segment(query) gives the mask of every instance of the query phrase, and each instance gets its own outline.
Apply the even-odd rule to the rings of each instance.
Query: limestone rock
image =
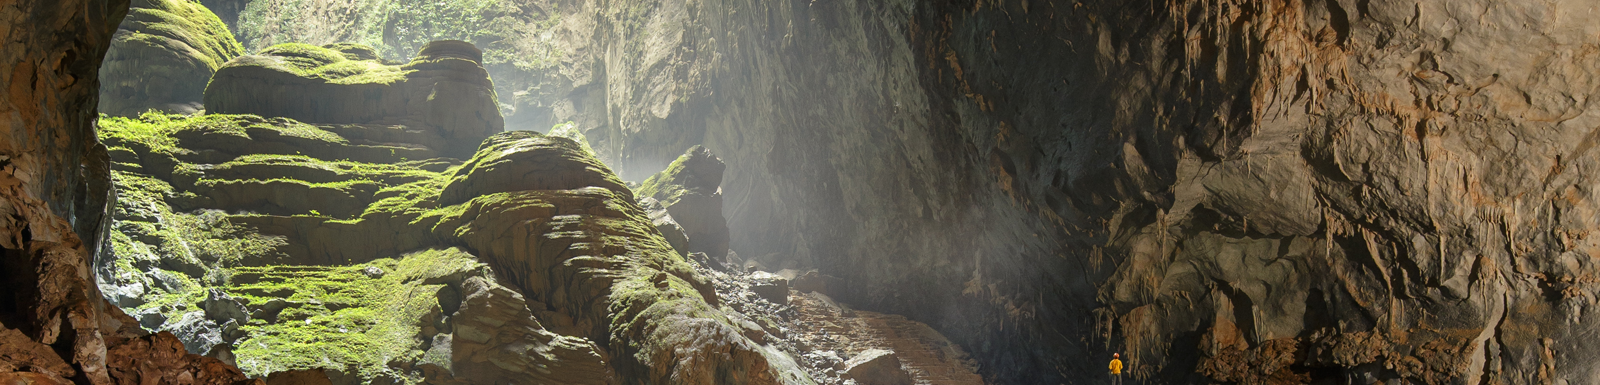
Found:
[[[517,131],[494,136],[483,142],[477,155],[461,167],[440,194],[440,204],[451,205],[465,202],[473,197],[496,193],[530,190],[563,190],[590,187],[605,188],[631,197],[631,191],[609,172],[605,165],[586,153],[571,139],[545,136],[533,132]]]
[[[239,56],[219,69],[206,91],[205,104],[208,112],[284,117],[315,123],[369,123],[392,122],[427,127],[446,141],[439,149],[442,153],[458,156],[467,156],[482,139],[503,130],[503,121],[498,112],[492,83],[481,66],[481,52],[469,43],[457,41],[437,41],[425,46],[410,62],[403,65],[388,65],[374,57],[370,47],[355,45],[332,45],[322,47],[293,43],[274,46],[254,55]]]
[[[878,349],[870,349],[857,354],[844,363],[844,377],[856,380],[858,384],[869,385],[912,385],[912,379],[902,367],[900,362],[893,351]]]
[[[134,116],[151,109],[168,112],[191,114],[201,110],[204,91],[213,73],[226,62],[243,54],[244,50],[224,23],[206,7],[198,3],[184,0],[133,0],[127,15],[112,38],[112,44],[100,68],[101,94],[99,105],[100,112],[120,116]]]
[[[721,188],[722,174],[726,167],[724,163],[703,146],[693,146],[664,170],[641,183],[638,194],[658,200],[683,228],[688,239],[688,252],[703,252],[713,259],[723,260],[728,252],[728,226],[723,214],[723,204]]]
[[[190,352],[202,355],[208,354],[213,346],[224,343],[221,333],[221,325],[206,317],[205,312],[199,311],[186,313],[175,322],[165,325],[165,329],[182,342],[183,348]]]
[[[544,330],[528,309],[522,296],[509,289],[479,277],[471,277],[460,284],[466,297],[460,308],[452,317],[455,333],[447,341],[454,378],[472,383],[553,384],[609,384],[617,382],[603,350],[585,339],[558,335]],[[444,354],[431,350],[430,354]]]
[[[265,379],[265,385],[332,385],[332,382],[324,369],[305,369],[303,370],[298,370],[275,372],[269,375]]]
[[[244,305],[221,290],[213,288],[207,291],[207,296],[202,305],[206,317],[218,323],[226,323],[231,321],[237,324],[244,324],[249,320],[248,310]]]
[[[781,305],[788,304],[788,300],[790,285],[790,281],[781,276],[771,273],[758,271],[750,273],[749,278],[754,282],[751,286],[751,290],[770,302]]]
[[[717,311],[715,290],[658,235],[628,190],[605,168],[570,140],[523,133],[505,133],[490,139],[467,165],[495,165],[497,159],[543,159],[546,164],[516,166],[543,169],[546,175],[572,175],[564,178],[535,177],[535,182],[500,181],[497,176],[523,174],[493,170],[459,172],[442,194],[441,203],[479,194],[452,212],[460,213],[440,218],[434,228],[483,253],[482,258],[513,273],[510,283],[535,300],[571,314],[576,330],[586,330],[586,339],[611,341],[607,348],[620,378],[647,383],[795,383],[804,379],[781,376],[762,348],[741,333],[738,327],[705,315]],[[454,338],[459,342],[466,338],[458,331]],[[572,181],[588,181],[585,188]],[[508,191],[516,187],[532,190]]]
[[[121,384],[166,383],[190,383],[198,385],[260,385],[260,380],[249,380],[236,368],[213,358],[186,353],[184,344],[170,333],[163,332],[132,340],[111,348],[107,352],[107,372]]]
[[[664,206],[658,201],[650,197],[641,197],[639,201],[640,206],[646,212],[654,226],[679,254],[687,256],[690,252],[688,248],[688,240],[685,229],[673,219]]]

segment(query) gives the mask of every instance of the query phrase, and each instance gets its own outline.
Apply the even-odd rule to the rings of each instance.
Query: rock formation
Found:
[[[516,129],[545,129],[570,119],[574,107],[572,103],[547,104],[573,87],[570,78],[592,71],[571,67],[568,58],[574,45],[563,42],[588,40],[593,24],[577,29],[567,27],[563,10],[567,5],[547,1],[477,0],[450,0],[415,3],[379,1],[252,0],[248,6],[238,7],[242,0],[206,0],[206,5],[241,10],[234,25],[236,33],[248,48],[259,50],[281,43],[306,43],[316,45],[346,42],[355,42],[373,46],[380,57],[390,60],[404,60],[433,40],[454,39],[469,42],[485,50],[483,65],[493,75],[502,113],[509,127]]]
[[[243,49],[223,22],[205,6],[186,0],[133,0],[127,15],[112,38],[112,43],[99,72],[102,90],[99,105],[99,112],[117,116],[134,116],[149,110],[190,114],[202,109],[201,99],[213,73],[227,61],[243,54]]]
[[[310,124],[287,118],[213,113],[193,117],[159,114],[102,119],[102,134],[112,151],[114,180],[127,198],[117,202],[111,252],[97,267],[104,287],[154,329],[171,330],[194,350],[233,360],[247,375],[272,378],[273,373],[322,371],[333,383],[811,383],[788,354],[771,348],[772,340],[753,340],[731,321],[712,285],[664,240],[621,180],[577,141],[524,131],[490,135],[464,160],[446,156],[470,132],[433,124],[429,114],[469,112],[491,98],[419,99],[420,108],[366,110],[351,100],[336,110],[305,100],[277,100],[249,92],[254,87],[314,90],[325,95],[364,95],[353,90],[375,90],[373,101],[462,80],[486,81],[481,69],[430,73],[425,65],[478,67],[469,46],[447,42],[428,46],[410,66],[386,66],[355,46],[286,45],[228,63],[213,82],[206,100],[216,113],[237,106],[266,114],[325,120]],[[393,84],[345,80],[393,73]],[[339,71],[338,66],[358,66],[368,73]]]
[[[335,124],[397,124],[428,131],[444,139],[443,145],[434,145],[440,153],[465,158],[486,136],[504,130],[492,83],[481,65],[483,53],[469,43],[458,41],[436,41],[423,47],[408,64],[386,65],[370,47],[351,44],[337,44],[319,47],[296,43],[280,44],[230,61],[217,71],[206,91],[205,105],[208,112],[226,114],[252,114],[270,117],[282,117],[308,122]]]
[[[506,96],[553,121],[574,121],[597,154],[628,180],[646,177],[698,143],[729,161],[724,179],[731,249],[759,260],[816,267],[842,301],[927,321],[973,351],[987,380],[1001,383],[1084,382],[1112,351],[1123,353],[1135,378],[1173,382],[1306,383],[1311,381],[1457,383],[1573,383],[1596,377],[1593,312],[1596,201],[1587,171],[1595,167],[1591,39],[1585,3],[1470,0],[1426,3],[1390,1],[1032,2],[837,1],[803,3],[736,2],[716,4],[632,1],[568,3],[534,2],[499,15],[525,15],[495,42],[534,41],[560,55],[520,68],[525,86]],[[536,218],[516,225],[588,248],[594,224],[629,217],[626,232],[653,233],[629,195],[609,186],[558,190],[503,190],[492,197],[445,203],[428,189],[526,189],[476,167],[414,182],[287,183],[327,193],[328,206],[268,197],[259,214],[226,213],[285,242],[267,249],[291,261],[350,262],[458,241],[490,264],[560,262],[571,275],[507,276],[505,286],[522,290],[533,314],[560,308],[573,322],[544,327],[606,338],[647,335],[658,328],[599,328],[593,287],[565,288],[588,268],[614,272],[616,258],[564,255],[517,259],[517,251],[558,242],[530,237],[502,245],[484,231],[513,224],[484,212]],[[12,104],[9,159],[20,218],[56,218],[26,234],[72,234],[96,246],[96,171],[88,124],[86,83],[53,68],[87,69],[113,22],[37,24],[105,27],[104,34],[11,35],[22,41],[73,41],[11,61],[11,94],[36,104]],[[665,262],[612,286],[640,296],[704,291],[693,277]],[[334,1],[300,26],[388,26],[386,15]],[[665,346],[612,340],[600,345],[615,359],[667,359]],[[149,165],[175,162],[131,147],[111,157],[132,155],[178,184],[204,171]],[[510,137],[493,147],[582,152],[575,146]],[[303,140],[306,130],[240,129],[263,142]],[[60,324],[59,311],[30,314],[23,335],[39,341],[38,324]],[[646,237],[645,260],[678,261],[659,237]],[[674,378],[630,363],[612,363],[618,377]],[[203,255],[163,263],[179,274],[206,270]],[[169,201],[195,209],[220,204],[191,197],[181,187]],[[577,215],[545,208],[545,198],[585,208]],[[672,315],[698,312],[699,302],[665,304]],[[47,295],[93,291],[86,279],[53,281],[79,285]],[[184,277],[161,275],[142,287],[184,284]],[[346,27],[302,29],[338,41]],[[401,128],[370,136],[444,135]],[[393,244],[371,244],[362,234],[395,234]],[[26,293],[52,309],[74,302]],[[182,162],[211,166],[212,149]],[[745,349],[744,340],[729,337],[714,346]],[[69,16],[22,12],[11,20]],[[626,300],[607,304],[624,314],[636,309]],[[223,143],[238,134],[197,132]]]
[[[1122,351],[1135,377],[1179,382],[1320,380],[1533,383],[1587,380],[1597,368],[1584,362],[1600,353],[1580,336],[1592,332],[1593,271],[1584,260],[1600,246],[1587,234],[1600,223],[1586,170],[1600,157],[1591,150],[1593,75],[1585,48],[1594,32],[1581,2],[1416,2],[1327,0],[1302,2],[994,2],[828,1],[800,7],[758,2],[727,3],[714,13],[677,3],[640,1],[572,6],[556,28],[588,39],[564,40],[569,85],[540,105],[565,105],[599,154],[626,179],[648,176],[692,145],[702,144],[729,162],[724,182],[732,249],[760,261],[792,261],[844,280],[840,300],[929,322],[975,352],[988,379],[1003,383],[1066,383],[1102,367],[1100,357]]]
[[[691,148],[662,171],[641,183],[638,191],[642,195],[653,199],[663,206],[675,223],[681,226],[687,239],[686,251],[704,253],[713,260],[722,261],[728,252],[728,228],[723,213],[723,203],[721,185],[723,172],[726,167],[723,162],[704,147],[696,146]]]

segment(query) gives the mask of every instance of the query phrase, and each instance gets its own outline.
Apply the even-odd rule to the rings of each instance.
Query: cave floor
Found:
[[[849,358],[869,349],[892,350],[915,383],[921,385],[944,385],[983,384],[982,377],[975,373],[976,365],[961,348],[925,324],[897,315],[849,309],[838,305],[825,297],[812,293],[793,292],[789,303],[800,313],[795,322],[798,332],[791,337],[803,342],[814,352],[835,352]]]

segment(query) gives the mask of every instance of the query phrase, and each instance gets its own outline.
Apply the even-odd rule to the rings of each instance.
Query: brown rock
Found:
[[[324,369],[317,369],[312,369],[277,372],[271,373],[265,380],[265,385],[333,385]]]
[[[604,351],[586,339],[558,335],[545,330],[529,311],[523,296],[510,289],[480,277],[470,277],[460,284],[465,298],[459,310],[452,316],[453,328],[450,350],[454,378],[472,383],[492,384],[609,384],[617,382]]]
[[[134,0],[128,14],[113,37],[113,43],[102,64],[99,75],[102,90],[99,106],[99,112],[121,116],[134,116],[151,109],[188,114],[199,112],[203,107],[201,103],[205,88],[213,73],[225,62],[244,53],[243,49],[223,22],[207,8],[198,3],[188,1]]]
[[[714,260],[724,260],[728,252],[729,231],[723,213],[723,200],[720,186],[725,164],[703,146],[693,146],[664,170],[640,184],[639,194],[659,201],[677,223],[681,225],[688,239],[687,252],[702,252]]]
[[[504,130],[491,82],[481,65],[481,52],[469,43],[457,41],[436,41],[425,46],[411,62],[401,66],[388,65],[369,55],[371,48],[352,44],[340,44],[318,47],[301,44],[284,44],[271,47],[255,55],[240,56],[220,68],[206,89],[205,104],[207,112],[285,117],[305,122],[342,124],[357,123],[400,123],[427,128],[446,140],[439,152],[465,158],[482,139]],[[335,63],[345,70],[331,72],[319,72]]]
[[[904,369],[893,351],[878,349],[871,349],[859,353],[845,362],[844,378],[854,379],[861,385],[912,385],[912,379]]]

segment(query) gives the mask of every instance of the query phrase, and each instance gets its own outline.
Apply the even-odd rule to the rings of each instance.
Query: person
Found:
[[[1119,385],[1121,384],[1121,376],[1123,368],[1123,364],[1118,353],[1113,353],[1113,358],[1109,364],[1110,373],[1112,378],[1112,384]]]

